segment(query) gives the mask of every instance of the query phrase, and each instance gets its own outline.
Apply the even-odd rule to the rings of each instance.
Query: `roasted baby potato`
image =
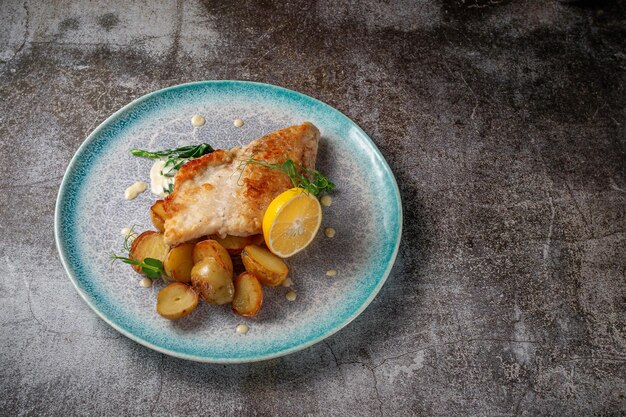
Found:
[[[216,259],[232,276],[233,272],[233,265],[232,260],[227,250],[216,241],[208,239],[197,243],[193,249],[193,263],[195,264],[205,258],[212,257]]]
[[[160,232],[164,232],[164,224],[166,216],[164,205],[164,200],[158,200],[150,207],[150,217],[152,222],[156,229],[160,231]]]
[[[157,304],[156,308],[159,315],[171,320],[175,320],[188,315],[195,309],[199,301],[197,293],[189,286],[183,283],[177,282],[170,284],[159,291],[157,298]]]
[[[135,238],[129,252],[129,258],[135,260],[143,262],[145,258],[151,258],[156,259],[162,262],[164,261],[169,251],[169,247],[165,242],[162,234],[154,231],[145,231]],[[141,267],[136,265],[132,265],[133,269],[138,272],[141,272]]]
[[[240,255],[244,247],[248,245],[255,244],[261,244],[263,241],[263,235],[256,235],[244,237],[228,235],[223,239],[218,236],[213,235],[208,238],[215,240],[227,250],[229,254],[235,256]]]
[[[193,266],[191,273],[191,281],[194,288],[207,303],[219,305],[232,302],[234,294],[234,286],[232,278],[232,272],[227,271],[214,257],[209,257],[201,260]]]
[[[263,285],[272,286],[278,286],[284,281],[288,273],[288,268],[283,260],[266,249],[255,245],[247,245],[244,249],[241,255],[242,261],[247,272],[254,274]]]
[[[173,281],[188,283],[191,282],[191,271],[194,265],[193,255],[195,243],[183,243],[171,249],[168,253],[163,264],[165,272],[172,282]]]
[[[232,304],[233,311],[241,316],[250,317],[256,316],[261,307],[263,300],[263,292],[262,287],[257,278],[253,274],[246,272],[242,272],[234,281],[235,292]]]

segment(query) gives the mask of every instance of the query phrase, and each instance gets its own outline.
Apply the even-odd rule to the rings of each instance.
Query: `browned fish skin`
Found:
[[[263,215],[272,200],[281,193],[293,187],[289,177],[280,171],[252,163],[246,164],[241,163],[251,158],[274,164],[280,164],[289,159],[310,169],[314,169],[320,132],[313,124],[306,122],[301,125],[289,127],[266,135],[241,148],[237,147],[227,151],[219,150],[189,162],[182,167],[175,177],[174,191],[165,200],[166,219],[164,232],[166,243],[173,245],[210,234],[242,236],[247,236],[261,233]]]

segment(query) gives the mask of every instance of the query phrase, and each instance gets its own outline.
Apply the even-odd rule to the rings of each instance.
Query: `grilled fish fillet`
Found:
[[[262,233],[262,222],[264,213],[273,199],[284,191],[293,187],[290,178],[283,172],[254,163],[242,163],[250,158],[274,164],[282,164],[287,158],[309,169],[314,169],[320,135],[319,130],[312,124],[307,122],[301,125],[289,127],[269,134],[253,141],[244,147],[236,147],[229,150],[218,150],[191,161],[182,166],[175,178],[174,190],[165,200],[164,208],[166,212],[164,238],[169,245],[174,245],[207,235],[220,235],[247,236]]]

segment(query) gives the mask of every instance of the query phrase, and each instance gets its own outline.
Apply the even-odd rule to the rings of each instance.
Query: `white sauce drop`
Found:
[[[166,160],[160,159],[155,161],[150,171],[151,189],[152,193],[161,197],[165,197],[167,194],[164,190],[169,188],[170,184],[174,184],[174,177],[168,177],[161,174],[162,172],[166,173],[170,171],[170,167],[164,168]]]
[[[236,328],[236,332],[241,335],[242,335],[246,334],[249,330],[249,327],[245,324],[239,324]]]
[[[191,122],[192,126],[197,127],[203,126],[205,123],[205,119],[203,116],[199,115],[195,115],[191,118]]]
[[[286,296],[285,296],[288,301],[295,301],[297,297],[297,296],[296,292],[292,291],[290,291],[286,293]]]
[[[121,234],[126,237],[130,235],[132,232],[132,230],[130,228],[126,227],[122,229],[121,230]]]
[[[328,238],[332,238],[335,236],[336,232],[337,231],[333,228],[329,227],[327,228],[325,228],[324,233]]]
[[[323,206],[327,207],[331,205],[332,203],[332,197],[328,195],[325,195],[321,197],[320,201]]]
[[[238,127],[242,127],[244,125],[244,121],[241,119],[235,119],[233,122],[234,126],[240,128]]]
[[[293,282],[289,277],[285,279],[281,285],[284,287],[291,287],[293,284]]]
[[[125,199],[127,200],[131,200],[135,199],[138,195],[144,192],[148,187],[147,183],[141,181],[137,181],[139,182],[136,182],[125,190]]]
[[[147,288],[151,287],[153,283],[151,279],[146,277],[145,277],[139,283],[142,288]]]
[[[337,275],[337,270],[333,269],[331,269],[326,272],[326,274],[327,276],[332,277]]]

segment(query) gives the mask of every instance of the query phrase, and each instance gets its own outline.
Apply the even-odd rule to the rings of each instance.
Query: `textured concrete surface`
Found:
[[[354,3],[345,1],[257,2],[169,1],[45,2],[0,1],[0,163],[3,198],[0,208],[0,415],[325,415],[331,416],[485,415],[623,415],[626,409],[625,109],[626,25],[623,1],[582,1],[410,0]],[[165,357],[124,338],[99,319],[77,295],[58,260],[53,237],[53,210],[58,187],[69,160],[86,135],[110,114],[136,97],[165,86],[202,79],[245,79],[277,84],[312,95],[345,112],[368,132],[389,161],[402,190],[406,220],[399,258],[385,287],[372,305],[348,328],[306,351],[268,362],[234,366],[203,365]]]

